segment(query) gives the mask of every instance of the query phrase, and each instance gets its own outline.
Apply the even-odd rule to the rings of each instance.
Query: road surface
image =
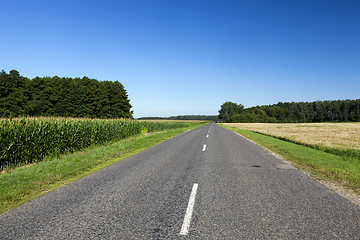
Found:
[[[360,208],[322,185],[302,172],[278,159],[261,148],[231,131],[214,124],[208,125],[183,133],[124,160],[80,179],[75,182],[47,194],[0,215],[0,239],[360,239]]]

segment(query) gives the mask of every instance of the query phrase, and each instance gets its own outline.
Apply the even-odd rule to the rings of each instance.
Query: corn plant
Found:
[[[44,159],[44,157],[54,153],[62,153],[78,151],[87,147],[104,144],[113,141],[118,141],[127,137],[139,134],[146,129],[147,132],[153,132],[189,126],[188,123],[178,122],[171,123],[163,122],[151,122],[122,119],[112,119],[108,120],[100,119],[57,118],[23,118],[21,119],[0,119],[0,169],[24,165]]]

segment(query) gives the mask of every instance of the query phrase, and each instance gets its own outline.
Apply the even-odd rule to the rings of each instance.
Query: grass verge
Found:
[[[126,158],[142,151],[161,142],[186,131],[207,124],[205,123],[200,125],[196,125],[188,128],[181,128],[158,133],[144,135],[142,134],[122,140],[118,142],[88,149],[68,155],[61,155],[60,157],[48,158],[41,162],[14,169],[5,173],[0,173],[0,214],[30,200],[45,194],[72,182],[80,178]]]
[[[311,148],[282,140],[247,130],[221,125],[222,126],[238,133],[247,138],[252,140],[270,150],[280,155],[286,159],[296,164],[299,168],[311,173],[313,177],[318,179],[337,183],[346,188],[351,189],[358,194],[360,193],[360,162],[357,157],[341,156],[336,155]]]
[[[305,146],[306,147],[313,148],[317,150],[344,157],[349,158],[355,158],[359,160],[360,162],[360,150],[356,149],[348,148],[341,148],[329,147],[322,145],[309,144],[286,137],[278,136],[261,132],[257,131],[252,131],[252,132],[260,134],[274,138],[292,143]]]

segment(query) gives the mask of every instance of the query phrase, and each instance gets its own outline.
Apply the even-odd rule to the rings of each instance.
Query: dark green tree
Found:
[[[6,116],[4,117],[25,115],[30,116],[58,116],[81,117],[104,118],[133,118],[130,103],[127,93],[122,84],[117,81],[100,81],[86,77],[80,78],[61,78],[57,76],[51,77],[37,77],[31,80],[20,75],[18,71],[12,69],[8,75],[4,70],[0,74],[0,116]]]
[[[221,105],[221,109],[219,111],[219,119],[225,122],[228,122],[233,115],[242,113],[244,109],[244,106],[241,104],[238,105],[238,104],[228,101]]]

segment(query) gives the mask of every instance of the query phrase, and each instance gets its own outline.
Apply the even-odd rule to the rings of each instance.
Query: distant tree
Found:
[[[3,69],[0,75],[0,116],[6,116],[4,117],[12,116],[16,116],[27,115],[28,108],[27,104],[30,96],[30,80],[20,75],[18,71],[12,69],[8,75]]]
[[[167,120],[199,120],[210,121],[219,122],[219,120],[218,115],[177,115],[179,116],[161,117],[142,117],[137,119],[146,120],[154,120],[158,119]]]
[[[241,104],[238,105],[238,104],[228,101],[221,105],[221,109],[219,111],[219,119],[225,121],[223,122],[228,122],[231,118],[233,115],[242,113],[244,109],[244,106]]]
[[[128,99],[128,95],[127,92],[124,87],[120,82],[116,81],[115,81],[113,87],[113,91],[114,89],[115,93],[110,95],[114,96],[111,99],[111,105],[115,107],[111,110],[114,112],[114,117],[119,118],[133,118],[133,111],[131,111],[132,106],[130,103],[130,99]]]
[[[96,79],[82,78],[61,78],[57,76],[51,77],[37,77],[31,80],[20,75],[18,71],[12,69],[8,75],[4,70],[0,74],[0,116],[18,116],[22,115],[35,116],[59,116],[82,117],[105,118],[132,118],[132,114],[130,102],[128,98],[127,93],[122,84],[118,82],[104,81],[100,82]]]
[[[360,121],[360,99],[352,100],[346,99],[348,100],[326,101],[304,102],[286,102],[284,103],[280,102],[274,105],[269,105],[259,106],[243,109],[238,114],[236,111],[237,107],[236,103],[227,102],[223,104],[221,110],[218,110],[223,121],[228,122],[313,122],[336,121]]]

